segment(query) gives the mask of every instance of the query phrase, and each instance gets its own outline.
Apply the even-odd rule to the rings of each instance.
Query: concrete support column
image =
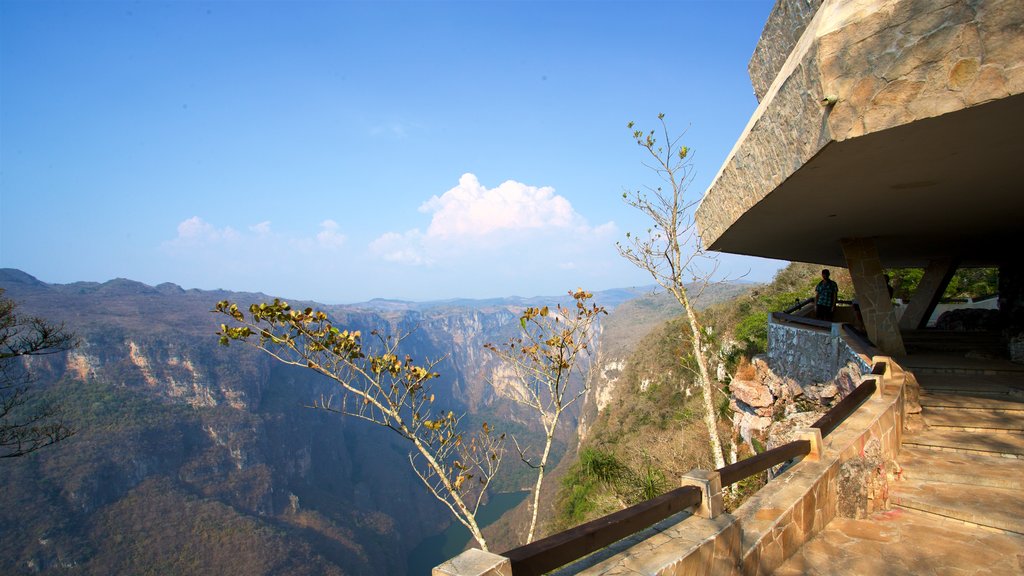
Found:
[[[1008,341],[1010,360],[1017,363],[1024,363],[1024,262],[1018,260],[1000,263],[999,270],[999,311],[1004,327],[1004,333]]]
[[[949,283],[956,271],[957,261],[950,258],[931,261],[926,269],[922,278],[899,322],[899,328],[906,330],[914,330],[924,328]]]
[[[1024,332],[1024,260],[1000,262],[998,287],[999,295],[998,306],[1004,325],[1011,336]]]
[[[841,244],[854,285],[863,320],[870,340],[883,351],[890,355],[905,355],[905,349],[899,329],[878,253],[873,240],[862,238],[842,239]]]

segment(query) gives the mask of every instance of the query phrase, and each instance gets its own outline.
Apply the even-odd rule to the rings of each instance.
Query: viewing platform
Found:
[[[944,574],[1018,575],[1024,573],[1024,367],[999,360],[965,358],[961,356],[931,354],[898,358],[899,363],[913,371],[920,386],[921,421],[910,423],[912,431],[904,436],[898,460],[903,472],[890,495],[893,508],[861,520],[838,518],[805,544],[774,573],[779,576],[891,574],[896,575]]]

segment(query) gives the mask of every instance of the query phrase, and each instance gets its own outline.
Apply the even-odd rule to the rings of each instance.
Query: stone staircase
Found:
[[[961,356],[969,354],[979,356],[989,356],[999,358],[1007,358],[1007,343],[1000,332],[992,331],[977,331],[973,332],[953,331],[945,331],[933,329],[902,331],[901,335],[907,349],[912,350],[916,353],[936,353]]]
[[[903,468],[903,480],[892,484],[891,503],[898,508],[1006,533],[1024,535],[1024,371],[919,370],[914,371],[920,384],[923,426],[920,430],[905,435],[899,460]]]

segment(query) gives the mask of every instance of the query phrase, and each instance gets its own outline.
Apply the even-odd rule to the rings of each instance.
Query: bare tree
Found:
[[[661,125],[660,136],[653,130],[645,133],[629,123],[633,138],[650,156],[644,164],[658,175],[665,185],[622,193],[625,202],[648,217],[653,222],[646,235],[627,234],[626,243],[616,243],[620,254],[636,266],[647,271],[660,286],[673,295],[685,311],[690,329],[692,352],[697,368],[695,375],[703,395],[704,421],[709,437],[710,449],[717,468],[725,466],[722,445],[717,430],[717,419],[713,403],[715,384],[710,375],[704,342],[704,333],[692,304],[690,290],[696,289],[695,299],[707,287],[716,269],[716,260],[705,251],[694,221],[694,209],[699,200],[686,198],[685,192],[691,178],[692,166],[688,159],[688,148],[680,144],[682,136],[670,137],[663,113],[657,117]],[[690,280],[690,288],[686,286],[685,280]]]
[[[527,456],[525,450],[516,443],[522,460],[538,472],[532,496],[531,517],[526,543],[532,542],[536,531],[540,495],[556,429],[563,412],[585,394],[588,386],[584,383],[577,391],[570,388],[573,375],[582,376],[581,356],[587,354],[593,334],[594,323],[601,314],[606,314],[605,308],[588,302],[594,295],[581,289],[569,292],[575,305],[570,308],[559,305],[553,310],[548,307],[526,309],[520,319],[521,335],[500,346],[488,343],[485,347],[511,368],[520,385],[511,399],[536,411],[545,434],[544,446],[539,461],[535,462]]]
[[[45,355],[63,352],[77,346],[78,338],[61,324],[54,324],[37,317],[22,317],[17,314],[15,301],[0,297],[0,458],[20,457],[73,436],[74,430],[65,423],[61,406],[32,399],[31,386],[34,380],[24,361],[28,357]]]
[[[252,304],[248,317],[229,301],[219,302],[214,310],[232,318],[239,325],[231,327],[223,323],[219,333],[221,344],[228,345],[233,341],[242,341],[263,351],[284,364],[307,368],[334,380],[340,387],[340,400],[325,396],[314,402],[313,407],[362,419],[394,431],[413,444],[409,454],[410,466],[433,496],[446,505],[456,519],[467,528],[484,551],[488,547],[475,517],[490,483],[498,473],[503,453],[504,435],[497,435],[487,423],[470,435],[460,430],[462,416],[435,407],[430,381],[439,376],[434,370],[440,360],[417,364],[409,356],[399,357],[399,346],[407,334],[386,337],[374,332],[376,346],[365,347],[359,331],[342,330],[333,325],[325,313],[311,309],[294,310],[286,303],[275,299],[273,303]]]

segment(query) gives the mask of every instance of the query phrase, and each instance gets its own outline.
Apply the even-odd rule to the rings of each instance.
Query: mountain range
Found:
[[[258,351],[244,346],[221,347],[215,334],[222,319],[210,312],[218,301],[231,300],[241,306],[273,299],[265,294],[183,289],[172,283],[150,286],[126,279],[50,285],[18,270],[0,269],[0,289],[18,305],[17,312],[63,323],[81,338],[80,346],[64,354],[30,359],[37,397],[61,403],[78,434],[30,457],[0,461],[0,574],[406,574],[407,558],[420,542],[442,531],[451,521],[446,510],[426,493],[408,467],[406,445],[389,430],[307,407],[320,395],[335,392],[329,381],[305,370],[280,365]],[[417,358],[443,358],[435,391],[439,404],[467,414],[472,422],[487,420],[527,442],[537,433],[530,414],[506,398],[502,387],[513,386],[482,345],[503,342],[516,333],[522,308],[563,302],[566,298],[502,298],[421,303],[385,300],[346,305],[291,304],[326,311],[339,326],[363,331],[410,332],[403,350]],[[677,312],[647,289],[624,289],[595,293],[596,303],[633,312],[636,318],[615,340],[639,341],[636,335]],[[510,491],[524,487],[530,470],[511,461],[497,490]],[[577,438],[581,414],[572,412],[555,448],[562,454]],[[625,345],[602,341],[605,351]]]

